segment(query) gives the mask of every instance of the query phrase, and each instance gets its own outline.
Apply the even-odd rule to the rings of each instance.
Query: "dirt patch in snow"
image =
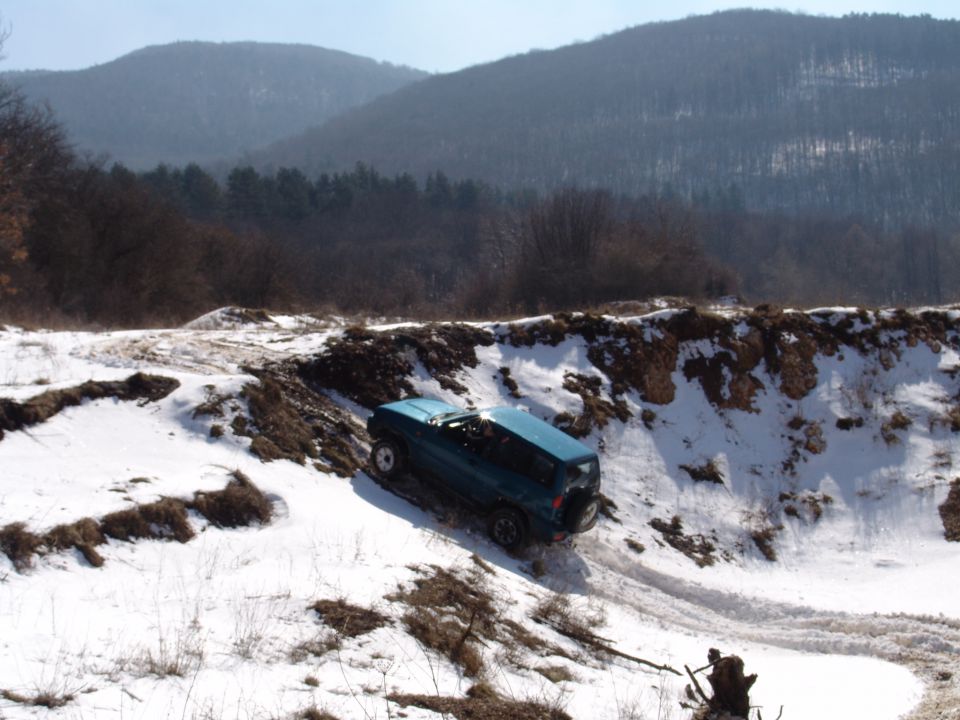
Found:
[[[625,401],[619,398],[607,399],[602,395],[602,377],[567,372],[564,377],[563,388],[579,396],[583,404],[583,410],[580,414],[560,413],[553,419],[553,424],[576,439],[588,436],[595,428],[604,428],[614,417],[625,424],[632,416]]]
[[[58,390],[49,390],[21,403],[0,397],[0,440],[4,435],[4,431],[17,431],[46,421],[68,407],[80,405],[84,400],[95,400],[110,397],[125,401],[137,400],[145,403],[162,399],[179,387],[180,383],[176,379],[140,373],[136,373],[125,380],[117,381],[89,381],[75,387]]]
[[[949,541],[956,542],[960,542],[960,477],[952,481],[947,499],[939,507],[939,511],[943,525],[945,538]]]

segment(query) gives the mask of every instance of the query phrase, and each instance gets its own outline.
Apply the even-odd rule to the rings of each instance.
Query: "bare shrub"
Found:
[[[187,506],[204,516],[211,524],[221,528],[232,528],[251,525],[254,521],[265,525],[273,515],[270,503],[260,490],[238,469],[232,473],[233,478],[224,489],[219,491],[197,492]]]
[[[606,642],[593,631],[605,625],[604,612],[596,608],[573,607],[569,595],[555,592],[544,597],[533,610],[531,617],[536,622],[547,625],[561,634],[586,646],[595,647]]]
[[[881,436],[887,445],[892,445],[900,442],[899,438],[894,431],[900,430],[904,430],[911,426],[913,421],[901,411],[897,409],[888,420],[881,425]]]
[[[492,596],[487,588],[482,569],[473,568],[465,578],[458,574],[432,565],[429,573],[415,579],[411,589],[389,596],[388,600],[404,602],[410,609],[402,618],[408,632],[424,645],[446,656],[469,677],[478,677],[484,669],[482,656],[478,648],[484,639],[495,640],[505,634],[497,626],[498,613]]]

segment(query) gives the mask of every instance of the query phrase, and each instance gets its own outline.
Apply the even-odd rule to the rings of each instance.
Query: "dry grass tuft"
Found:
[[[38,536],[26,529],[26,524],[19,522],[15,522],[0,528],[0,549],[10,560],[17,571],[21,572],[31,567],[33,556],[43,543],[42,539]]]
[[[176,379],[137,373],[121,381],[89,381],[75,387],[57,390],[49,390],[22,403],[0,398],[0,438],[2,440],[4,431],[15,431],[44,422],[68,407],[79,405],[85,400],[93,400],[111,397],[126,401],[138,400],[144,403],[162,399],[179,387],[180,383]]]
[[[36,695],[28,696],[8,690],[1,690],[0,697],[1,697],[11,702],[23,705],[53,709],[62,707],[74,700],[74,695],[70,693],[58,694],[47,691],[38,692]]]
[[[568,714],[554,703],[548,704],[534,700],[521,701],[504,698],[484,683],[478,683],[469,690],[466,697],[461,698],[445,697],[437,695],[389,694],[387,699],[404,707],[416,707],[462,720],[508,719],[513,720],[572,720]]]
[[[564,377],[563,387],[568,391],[581,397],[584,410],[578,415],[574,416],[569,413],[560,413],[554,419],[554,424],[573,437],[582,438],[590,434],[594,428],[604,428],[613,417],[625,423],[632,415],[623,399],[608,400],[601,395],[603,380],[599,377],[567,372]]]
[[[102,567],[104,560],[95,547],[104,543],[106,539],[98,522],[92,518],[84,518],[73,523],[55,526],[43,536],[44,543],[51,551],[58,552],[72,547],[78,550],[92,567]]]
[[[385,625],[390,621],[388,617],[374,610],[353,605],[341,598],[336,600],[318,600],[309,608],[317,612],[322,622],[336,632],[339,637],[356,637],[373,631]]]
[[[183,543],[193,538],[194,533],[189,523],[186,505],[183,501],[173,498],[163,498],[158,501],[109,514],[101,520],[100,528],[104,535],[116,539],[128,541],[136,539],[173,539]]]
[[[314,458],[318,457],[314,434],[309,425],[304,421],[296,407],[286,399],[281,384],[264,373],[257,383],[247,383],[241,393],[247,400],[252,421],[259,432],[252,440],[251,451],[265,461],[281,459],[288,459],[304,465],[306,457]]]
[[[237,470],[233,472],[233,478],[223,490],[208,492],[197,492],[187,506],[204,516],[213,526],[232,528],[251,525],[254,521],[265,525],[273,515],[270,503],[260,490],[241,471]]]

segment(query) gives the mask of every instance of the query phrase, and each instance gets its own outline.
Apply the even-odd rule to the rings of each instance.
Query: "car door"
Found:
[[[431,435],[421,446],[420,464],[424,470],[436,478],[445,486],[470,500],[471,492],[478,463],[478,456],[475,448],[471,443],[471,422],[476,418],[455,418],[454,420],[441,424],[431,430]]]

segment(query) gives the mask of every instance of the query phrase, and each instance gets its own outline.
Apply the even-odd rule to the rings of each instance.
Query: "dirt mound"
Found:
[[[15,431],[44,422],[68,407],[80,405],[84,400],[94,400],[111,397],[126,401],[137,400],[143,403],[161,400],[181,385],[176,379],[139,373],[135,373],[124,381],[89,381],[75,387],[58,390],[49,390],[22,403],[0,398],[0,440],[6,431]]]
[[[333,390],[370,409],[387,402],[400,399],[414,393],[408,378],[414,372],[414,358],[419,361],[430,375],[444,388],[460,394],[466,393],[466,389],[455,377],[463,367],[477,367],[476,347],[493,345],[494,337],[489,331],[462,324],[436,324],[431,325],[405,327],[387,331],[374,331],[363,328],[348,328],[341,338],[332,340],[322,354],[300,366],[298,375],[311,387]]]
[[[238,415],[233,422],[234,433],[252,437],[251,450],[264,461],[287,459],[303,464],[308,457],[315,460],[314,466],[322,472],[334,472],[343,477],[350,477],[365,464],[366,454],[363,446],[368,440],[365,429],[349,412],[337,404],[318,387],[306,384],[301,375],[302,363],[293,361],[258,369],[246,369],[258,377],[259,382],[246,385],[242,394],[248,401],[250,420]]]

